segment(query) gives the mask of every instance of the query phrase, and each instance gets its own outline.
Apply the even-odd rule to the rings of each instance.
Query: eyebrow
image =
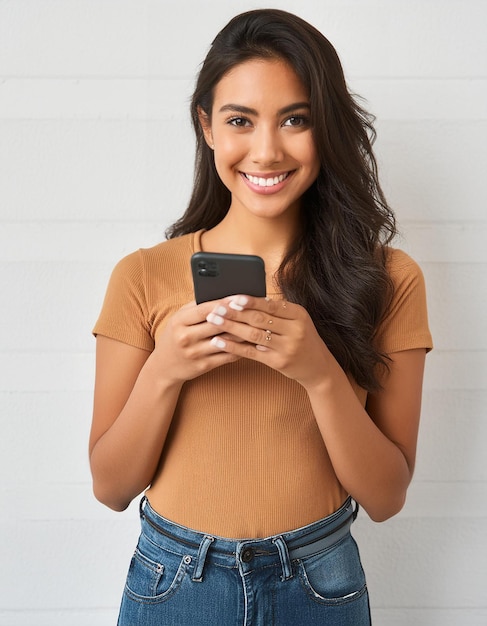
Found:
[[[258,111],[255,109],[241,105],[235,104],[230,103],[222,106],[219,110],[219,112],[225,112],[230,111],[245,114],[251,115],[258,116]],[[278,111],[278,114],[281,115],[292,112],[298,109],[310,109],[310,105],[309,102],[297,102],[284,107]]]

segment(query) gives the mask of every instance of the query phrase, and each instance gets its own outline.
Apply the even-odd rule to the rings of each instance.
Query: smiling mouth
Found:
[[[243,174],[247,180],[249,180],[252,184],[257,185],[261,187],[272,187],[284,181],[292,173],[289,172],[272,177],[259,177],[247,174],[243,172]]]

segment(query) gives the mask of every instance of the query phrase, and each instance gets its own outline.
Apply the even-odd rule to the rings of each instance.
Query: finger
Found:
[[[263,312],[273,316],[285,319],[294,319],[298,314],[299,306],[282,299],[276,300],[268,298],[260,298],[243,295],[227,297],[224,302],[231,309],[235,311],[254,310]]]
[[[237,311],[229,307],[230,302],[227,306],[220,304],[212,310],[206,318],[209,323],[217,327],[221,327],[222,332],[233,333],[235,335],[253,343],[261,343],[261,341],[270,341],[271,334],[280,335],[286,332],[286,329],[289,325],[289,320],[272,316],[267,313],[260,310],[249,310]],[[248,328],[243,328],[232,325],[232,321]]]
[[[268,316],[256,311],[238,312],[239,320],[231,319],[232,314],[229,313],[224,316],[214,312],[210,313],[207,318],[209,326],[213,327],[213,335],[217,328],[222,330],[218,337],[223,341],[226,341],[228,337],[237,337],[240,342],[244,342],[255,345],[260,344],[260,345],[270,347],[273,338],[275,343],[280,337],[279,333],[274,331],[274,320],[267,320]],[[215,310],[221,313],[223,308],[221,305]],[[262,327],[257,324],[260,322]]]
[[[192,326],[204,322],[208,314],[218,305],[219,301],[210,301],[198,304],[193,301],[182,306],[175,315],[178,315],[178,322],[186,326]]]
[[[221,351],[218,347],[211,343],[211,338],[215,337],[214,328],[212,329],[210,324],[204,324],[190,328],[194,331],[186,335],[176,336],[174,338],[178,351],[182,358],[193,363],[199,363],[203,371],[207,369],[207,364],[211,365],[210,369],[226,363],[231,362],[239,358],[237,354],[231,355]],[[198,332],[201,327],[205,327],[206,331],[204,335]],[[232,336],[228,335],[227,341],[233,341]]]
[[[208,339],[215,335],[216,331],[215,326],[207,322],[205,318],[209,317],[208,310],[213,305],[203,307],[199,309],[196,305],[182,307],[172,318],[169,331],[172,336],[172,340],[176,346],[184,350],[194,350],[199,343]],[[224,332],[222,328],[219,332]]]
[[[211,339],[210,344],[214,349],[239,358],[247,358],[265,363],[268,358],[266,353],[272,353],[269,347],[259,344],[254,344],[246,342],[235,342],[224,339],[219,334]]]
[[[245,341],[241,338],[236,336],[237,335],[232,335],[228,333],[221,333],[221,334],[217,336],[221,337],[224,341],[225,340],[236,342],[241,342]],[[214,329],[212,334],[213,336],[214,334]]]

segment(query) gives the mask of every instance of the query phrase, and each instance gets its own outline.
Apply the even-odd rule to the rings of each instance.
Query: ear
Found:
[[[207,113],[198,105],[197,111],[199,120],[206,142],[211,149],[214,149],[213,136],[212,137],[211,123],[210,119]]]

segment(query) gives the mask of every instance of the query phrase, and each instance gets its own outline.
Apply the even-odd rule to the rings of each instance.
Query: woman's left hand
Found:
[[[211,339],[212,345],[223,351],[264,363],[307,388],[322,382],[327,372],[327,365],[333,357],[319,335],[308,313],[302,306],[282,300],[276,300],[239,295],[227,298],[221,301],[206,318],[208,323],[212,324],[219,333]]]

